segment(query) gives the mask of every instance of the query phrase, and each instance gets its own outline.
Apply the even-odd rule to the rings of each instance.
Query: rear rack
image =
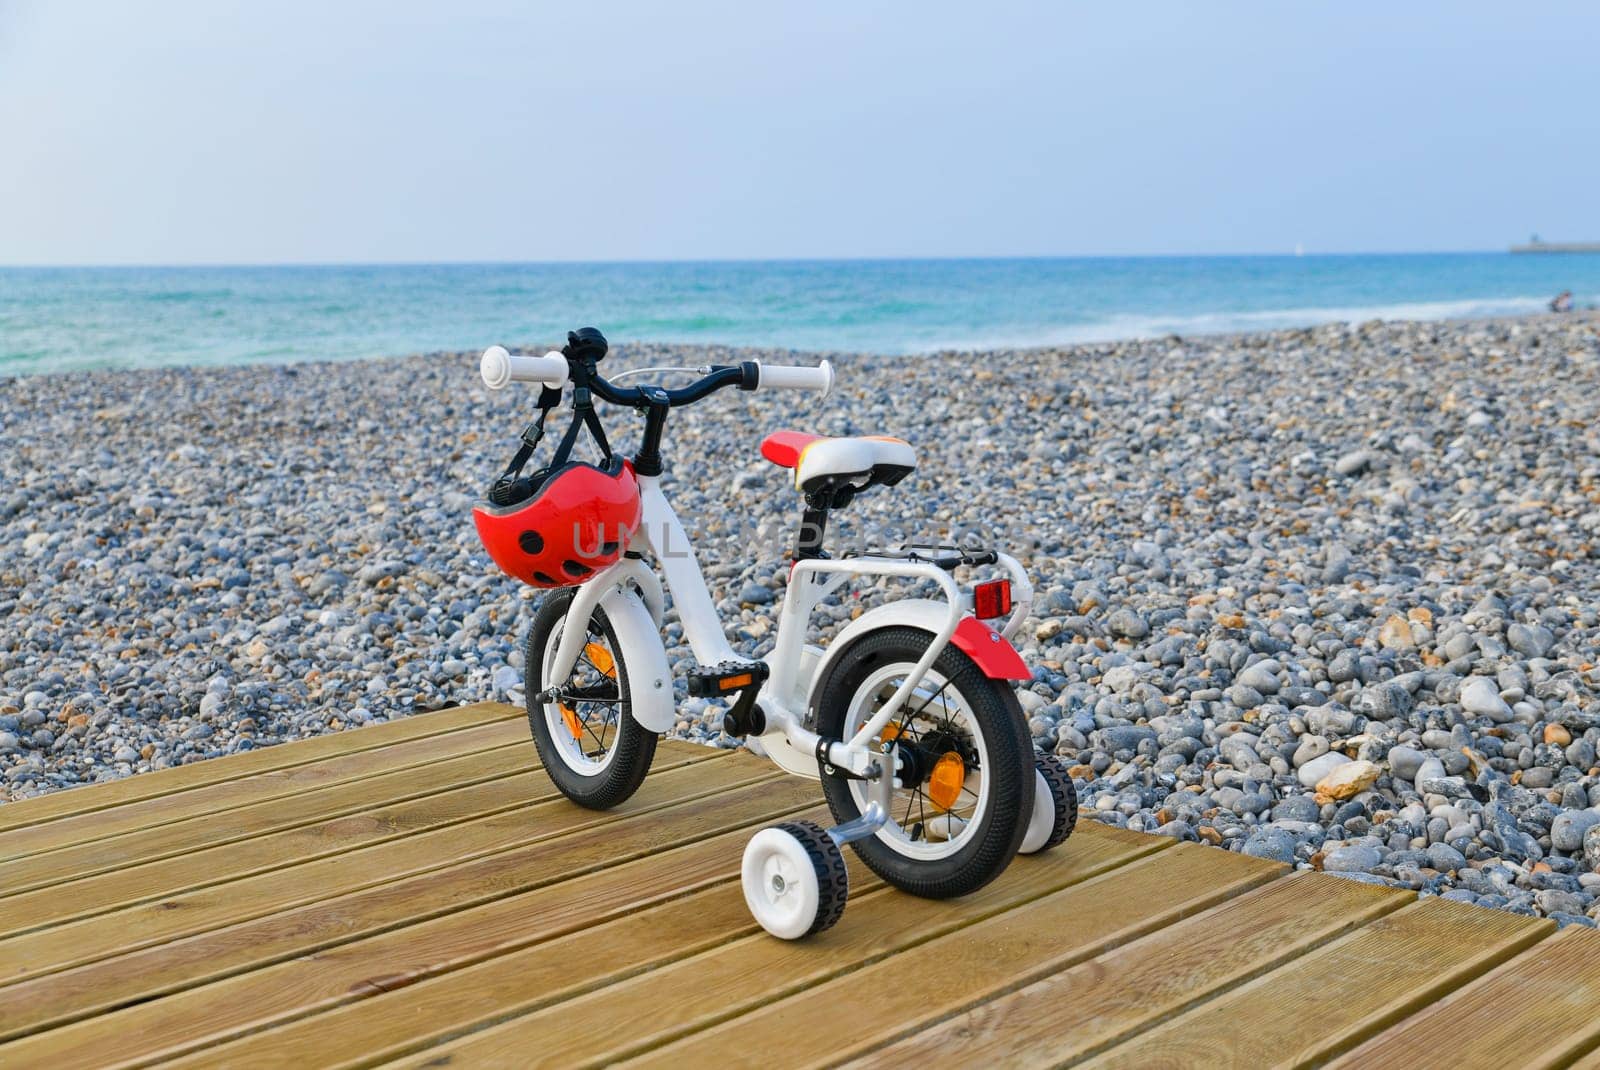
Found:
[[[967,547],[950,543],[905,543],[896,548],[872,548],[848,551],[843,554],[843,558],[873,557],[929,564],[948,572],[960,566],[978,566],[998,563],[998,553],[991,548]]]

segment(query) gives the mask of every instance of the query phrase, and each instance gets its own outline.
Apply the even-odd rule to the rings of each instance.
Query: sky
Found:
[[[0,264],[389,262],[1196,254],[1500,249],[1528,237],[1600,240],[1599,8],[1576,4],[986,3],[501,3],[311,2],[0,0]]]

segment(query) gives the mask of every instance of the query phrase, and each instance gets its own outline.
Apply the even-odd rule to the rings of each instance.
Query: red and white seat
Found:
[[[903,440],[886,436],[837,437],[820,436],[785,430],[768,435],[761,444],[762,455],[775,464],[795,471],[795,486],[806,492],[828,482],[867,485],[873,483],[893,485],[915,468],[916,456],[913,447]]]

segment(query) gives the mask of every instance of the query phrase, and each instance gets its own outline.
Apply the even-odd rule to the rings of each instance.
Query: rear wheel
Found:
[[[971,893],[997,876],[1015,856],[1029,822],[1034,800],[1033,746],[1014,693],[1006,682],[989,679],[965,653],[948,645],[878,738],[899,744],[902,762],[888,823],[873,836],[851,843],[869,869],[900,889],[928,898],[947,898]],[[932,640],[928,633],[912,628],[885,628],[862,637],[840,656],[819,689],[816,713],[818,731],[827,738],[849,739],[882,708],[910,674]],[[824,792],[835,819],[842,823],[858,817],[868,806],[867,782],[823,775]]]
[[[620,804],[635,792],[648,772],[659,736],[641,727],[630,714],[629,675],[624,653],[604,612],[596,608],[586,622],[569,621],[570,591],[560,591],[543,600],[528,637],[525,666],[527,670],[527,710],[533,739],[548,775],[563,794],[581,806],[604,810]],[[586,636],[573,670],[563,680],[551,681],[550,667],[566,627],[583,627]],[[556,702],[542,702],[538,696],[553,685],[561,687],[563,698]]]

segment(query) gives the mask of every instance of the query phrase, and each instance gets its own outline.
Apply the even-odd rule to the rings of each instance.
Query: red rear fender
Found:
[[[992,679],[1013,680],[1030,680],[1031,673],[1014,647],[996,631],[974,617],[967,616],[960,621],[952,637],[951,643],[970,657],[984,674]]]

